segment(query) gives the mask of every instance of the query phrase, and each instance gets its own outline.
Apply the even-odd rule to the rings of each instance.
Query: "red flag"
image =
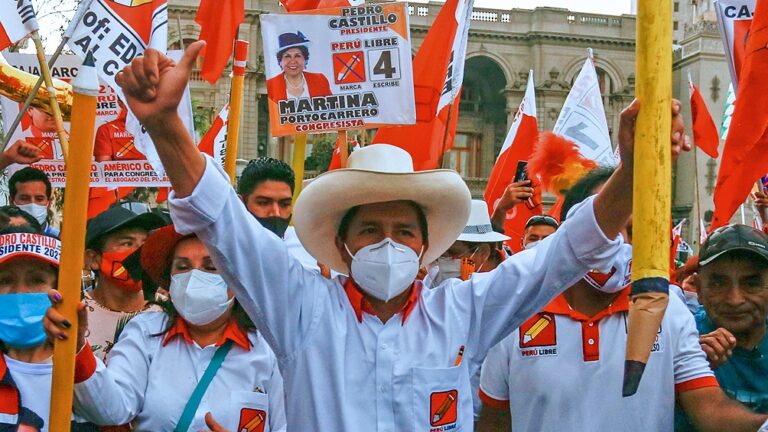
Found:
[[[670,257],[670,268],[672,272],[676,267],[676,258],[681,241],[682,233],[682,228],[687,219],[683,219],[672,229],[671,234],[672,240],[671,244]]]
[[[213,85],[219,79],[231,56],[239,25],[244,20],[244,0],[201,0],[195,20],[201,27],[199,40],[205,40],[207,44],[204,53],[204,59],[200,76]]]
[[[287,12],[293,12],[317,9],[354,6],[363,4],[363,0],[280,0]]]
[[[448,0],[443,6],[428,32],[420,48],[413,61],[414,79],[414,90],[417,122],[415,125],[380,128],[373,140],[374,143],[388,143],[403,148],[411,154],[415,170],[436,169],[439,165],[441,156],[450,149],[453,142],[459,110],[459,102],[466,50],[466,35],[468,30],[473,0]]]
[[[334,150],[332,154],[332,158],[327,171],[330,171],[341,168],[340,149],[341,143],[340,139],[342,135],[338,135]],[[360,148],[359,142],[358,142],[356,137],[351,141],[352,147],[352,152]]]
[[[697,146],[708,155],[713,158],[718,158],[719,135],[718,130],[708,110],[705,102],[698,89],[692,81],[689,74],[689,89],[693,128],[694,140],[695,145]]]
[[[764,49],[768,42],[768,1],[759,1],[756,6],[746,46],[744,62],[739,77],[739,87],[733,116],[725,144],[714,195],[715,209],[711,229],[726,225],[739,206],[745,201],[751,190],[754,183],[768,171],[768,154],[765,150],[768,145],[768,137],[765,132],[768,127],[768,83],[765,79],[765,71],[768,67],[768,50]]]
[[[561,220],[561,214],[564,203],[565,197],[563,196],[559,196],[554,204],[546,214],[556,219],[560,224]]]
[[[116,189],[109,189],[105,187],[92,187],[89,191],[89,198],[87,214],[87,218],[90,219],[106,210],[119,200],[123,198],[135,190],[135,187],[120,187]]]
[[[527,161],[532,154],[538,135],[533,75],[532,70],[529,75],[525,96],[516,114],[512,125],[493,168],[485,191],[484,198],[491,213],[495,210],[497,204],[509,184],[513,182],[518,161],[523,160]],[[512,238],[506,242],[510,248],[517,252],[522,249],[521,242],[527,220],[532,216],[542,214],[540,188],[536,187],[532,201],[535,205],[530,209],[527,204],[520,204],[507,214],[504,225],[505,234]]]

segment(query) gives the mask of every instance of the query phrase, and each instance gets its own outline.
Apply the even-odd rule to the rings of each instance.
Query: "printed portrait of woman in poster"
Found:
[[[278,37],[279,48],[277,55],[277,61],[283,71],[267,81],[268,97],[274,102],[291,98],[302,98],[326,96],[332,95],[328,79],[323,74],[310,72],[305,70],[310,58],[309,47],[310,42],[301,31],[294,33],[283,33]]]

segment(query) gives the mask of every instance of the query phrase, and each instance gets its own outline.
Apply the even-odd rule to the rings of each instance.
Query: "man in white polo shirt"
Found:
[[[590,269],[608,267],[620,244],[619,231],[629,217],[632,195],[633,124],[639,105],[632,105],[622,116],[621,151],[624,164],[595,199],[591,199],[562,228],[535,249],[511,257],[492,272],[474,275],[469,281],[449,280],[442,289],[423,290],[415,278],[421,263],[433,261],[451,245],[465,226],[470,210],[470,192],[457,172],[444,170],[414,172],[410,156],[401,149],[383,144],[366,147],[351,154],[348,168],[325,173],[313,180],[295,203],[294,222],[299,239],[313,256],[336,271],[351,275],[330,280],[305,269],[288,252],[283,241],[270,234],[249,215],[218,165],[200,155],[176,111],[202,42],[191,44],[178,64],[151,48],[116,76],[131,109],[150,133],[175,191],[170,200],[172,216],[179,232],[194,232],[206,243],[219,270],[277,355],[286,386],[286,410],[290,431],[421,431],[470,430],[474,424],[467,366]],[[683,136],[678,103],[673,109],[673,152],[690,146]]]
[[[702,430],[754,432],[768,417],[753,413],[728,398],[719,387],[701,348],[693,317],[678,295],[670,295],[668,306],[637,394],[626,398],[622,397],[622,381],[627,334],[632,250],[631,245],[623,245],[610,271],[604,274],[590,273],[525,322],[507,338],[489,352],[481,369],[480,394],[483,405],[478,426],[478,432],[505,431],[512,429],[516,432],[562,430],[577,431],[670,431],[674,429],[675,398]],[[570,191],[565,203],[578,202],[602,186],[602,172],[585,176],[572,190],[585,191],[577,198]]]

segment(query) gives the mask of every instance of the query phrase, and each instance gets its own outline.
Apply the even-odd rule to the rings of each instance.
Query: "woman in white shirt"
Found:
[[[209,411],[219,424],[230,431],[285,431],[283,384],[274,354],[234,299],[233,294],[217,271],[204,244],[194,236],[182,236],[168,226],[152,232],[143,246],[141,260],[143,269],[154,282],[169,289],[171,301],[163,305],[165,312],[151,312],[135,317],[125,328],[110,354],[108,367],[95,357],[83,336],[78,338],[74,411],[98,425],[118,425],[130,422],[135,430],[168,431],[207,430],[205,416]],[[66,337],[67,331],[61,324],[60,317],[52,307],[47,316],[54,325],[47,325],[45,329],[55,337]]]

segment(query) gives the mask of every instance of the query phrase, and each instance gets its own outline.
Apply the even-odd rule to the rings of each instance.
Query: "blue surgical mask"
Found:
[[[0,295],[0,338],[6,346],[14,348],[29,348],[38,346],[44,343],[47,339],[43,326],[43,318],[47,310],[52,305],[46,293],[24,293],[22,294],[8,294]]]

